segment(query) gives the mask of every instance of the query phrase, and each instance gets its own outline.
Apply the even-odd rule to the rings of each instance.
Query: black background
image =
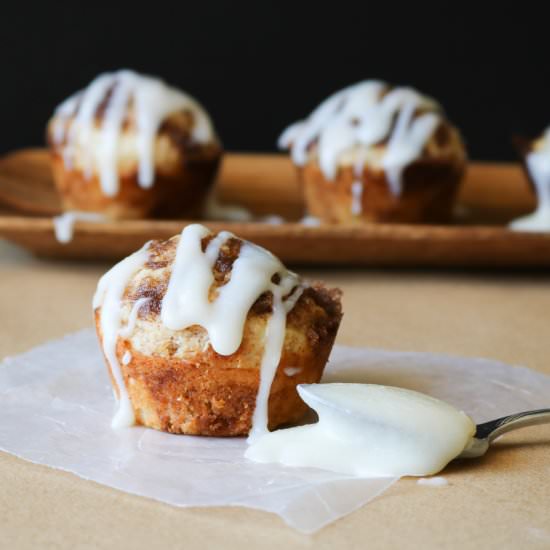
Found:
[[[378,78],[401,84],[410,84],[440,100],[452,120],[463,130],[472,158],[513,159],[515,155],[510,139],[513,134],[535,135],[550,123],[550,28],[548,16],[525,3],[515,3],[513,8],[496,7],[486,14],[468,4],[440,2],[437,8],[425,8],[418,2],[399,3],[357,2],[304,3],[266,2],[195,2],[110,3],[74,2],[70,4],[51,2],[11,4],[1,17],[0,48],[4,60],[0,100],[0,152],[43,143],[44,126],[55,105],[103,71],[125,67],[160,76],[197,97],[210,112],[227,150],[273,150],[278,133],[289,123],[306,115],[319,101],[338,88],[366,78]]]

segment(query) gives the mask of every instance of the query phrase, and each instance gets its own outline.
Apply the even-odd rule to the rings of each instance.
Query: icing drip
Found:
[[[132,356],[130,352],[128,351],[126,351],[123,356],[122,359],[122,363],[123,365],[127,365],[131,362]]]
[[[515,220],[510,224],[510,229],[521,231],[550,231],[550,128],[546,130],[540,148],[529,153],[526,158],[526,163],[534,185],[538,203],[536,210],[531,214]]]
[[[142,306],[149,302],[150,298],[144,297],[135,301],[130,312],[127,324],[125,327],[119,330],[119,335],[125,338],[127,338],[131,336],[135,328],[136,323],[139,312]]]
[[[398,196],[402,190],[402,173],[405,167],[421,155],[425,145],[441,121],[440,108],[437,103],[410,88],[396,88],[388,90],[386,83],[376,81],[364,81],[344,89],[332,95],[313,111],[309,117],[288,127],[279,138],[279,148],[290,148],[293,161],[301,167],[309,160],[309,146],[318,139],[319,166],[327,179],[333,180],[336,176],[341,155],[346,151],[358,147],[371,148],[388,139],[387,146],[382,158],[382,166],[386,173],[391,191]],[[360,156],[360,175],[365,159]]]
[[[362,210],[362,203],[363,185],[363,181],[357,180],[352,183],[351,189],[352,195],[352,200],[351,211],[353,215],[357,216],[361,214]]]
[[[102,215],[98,213],[74,211],[69,211],[53,218],[54,231],[57,241],[63,244],[69,243],[72,239],[74,234],[74,226],[77,221],[95,222],[99,223],[105,221],[106,218]]]
[[[208,332],[212,346],[216,352],[227,356],[236,352],[240,344],[247,315],[253,304],[262,293],[282,290],[285,296],[298,284],[298,276],[286,270],[280,261],[267,251],[248,242],[243,242],[239,255],[233,264],[229,282],[219,288],[217,298],[213,301],[208,300],[209,290],[214,281],[213,267],[222,245],[235,236],[228,232],[220,232],[208,245],[204,254],[201,248],[201,240],[211,234],[209,230],[197,223],[186,227],[182,233],[178,246],[171,276],[161,310],[161,318],[164,325],[173,330],[180,330],[196,324],[205,328]],[[278,286],[270,280],[275,274],[279,274],[282,278]]]
[[[193,113],[194,125],[191,137],[196,143],[207,143],[215,138],[209,117],[197,101],[180,91],[166,85],[163,81],[128,70],[122,70],[117,72],[101,74],[84,90],[64,101],[55,111],[52,136],[55,143],[62,146],[62,154],[67,167],[72,169],[77,151],[82,155],[84,175],[90,179],[94,166],[98,169],[102,191],[107,196],[116,196],[119,188],[117,165],[118,149],[124,123],[128,116],[130,104],[133,108],[136,131],[136,145],[138,156],[138,182],[141,187],[148,188],[154,184],[154,147],[156,135],[164,119],[174,112],[187,110]],[[101,125],[98,130],[96,123],[97,110],[107,101]],[[95,136],[99,130],[99,143],[95,145]]]
[[[469,417],[446,403],[414,391],[384,386],[345,383],[298,385],[299,393],[303,400],[318,413],[319,421],[314,424],[279,430],[265,434],[247,449],[245,456],[253,461],[265,463],[276,462],[291,466],[315,467],[362,477],[380,477],[409,475],[424,476],[438,472],[463,451],[475,433],[475,425]]]
[[[386,152],[383,158],[383,164],[391,191],[396,195],[401,194],[402,182],[402,173],[405,167],[420,156],[425,145],[429,138],[435,131],[439,123],[439,115],[429,112],[414,119],[414,112],[420,105],[412,99],[403,101],[403,107],[399,112],[395,128],[389,139]]]
[[[365,155],[363,151],[360,151],[357,156],[358,157],[353,167],[355,179],[356,180],[352,183],[351,190],[352,197],[351,210],[352,215],[357,216],[362,213],[363,180],[363,175],[365,160]]]
[[[112,421],[112,428],[119,428],[133,425],[135,421],[133,409],[129,398],[116,352],[117,339],[120,333],[121,315],[121,303],[127,283],[131,277],[148,259],[149,242],[141,249],[118,263],[100,279],[93,301],[94,310],[101,306],[100,323],[103,351],[108,363],[118,391],[118,409]]]

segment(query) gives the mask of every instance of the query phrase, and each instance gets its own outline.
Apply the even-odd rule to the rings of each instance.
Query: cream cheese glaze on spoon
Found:
[[[366,384],[330,383],[297,386],[303,400],[318,413],[319,421],[314,424],[275,431],[262,436],[247,449],[245,456],[253,461],[265,463],[278,462],[290,466],[314,467],[361,477],[424,476],[437,473],[462,452],[475,434],[476,427],[469,417],[446,403],[418,392],[392,387]]]
[[[225,242],[235,237],[230,232],[221,232],[211,240],[203,252],[202,239],[211,235],[210,231],[202,225],[194,224],[188,226],[182,231],[166,292],[161,304],[160,319],[168,329],[181,330],[197,324],[207,330],[212,348],[221,355],[230,355],[236,352],[241,344],[245,322],[250,308],[263,293],[271,292],[273,296],[272,313],[266,326],[264,349],[260,370],[260,381],[251,434],[252,439],[267,432],[268,416],[268,399],[273,379],[280,360],[285,334],[287,313],[293,308],[303,290],[299,277],[286,269],[282,263],[268,251],[243,240],[239,254],[233,265],[229,281],[218,289],[216,298],[210,299],[210,289],[214,282],[213,267]],[[128,281],[148,259],[147,246],[114,267],[100,280],[94,300],[94,308],[101,307],[100,316],[103,348],[119,390],[119,410],[112,425],[117,427],[133,425],[134,419],[131,405],[125,386],[116,352],[116,343],[119,336],[127,338],[131,335],[139,307],[144,304],[137,302],[131,312],[127,327],[121,327],[121,303]]]

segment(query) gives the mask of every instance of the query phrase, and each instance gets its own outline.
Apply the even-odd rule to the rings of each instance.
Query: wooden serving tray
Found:
[[[535,203],[519,164],[471,163],[458,202],[462,213],[452,226],[380,224],[356,227],[334,226],[307,227],[297,222],[303,214],[303,204],[295,170],[286,156],[271,154],[245,154],[227,153],[217,182],[220,199],[225,202],[242,204],[259,216],[278,214],[290,222],[278,225],[256,222],[243,223],[203,221],[214,230],[226,229],[269,249],[285,262],[297,264],[458,267],[550,267],[550,234],[510,232],[506,227],[507,221],[533,210]],[[51,177],[48,155],[43,148],[15,152],[0,160],[0,236],[20,245],[37,255],[51,258],[115,260],[124,257],[150,239],[165,239],[177,233],[192,220],[145,220],[93,223],[77,222],[73,240],[67,244],[59,244],[54,237],[52,217],[61,210]]]

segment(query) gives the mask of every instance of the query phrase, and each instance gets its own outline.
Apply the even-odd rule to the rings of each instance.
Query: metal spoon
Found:
[[[507,416],[477,425],[475,434],[471,441],[461,454],[456,458],[474,458],[482,456],[486,453],[493,440],[506,432],[524,427],[542,424],[546,423],[550,423],[550,408],[529,411]]]

